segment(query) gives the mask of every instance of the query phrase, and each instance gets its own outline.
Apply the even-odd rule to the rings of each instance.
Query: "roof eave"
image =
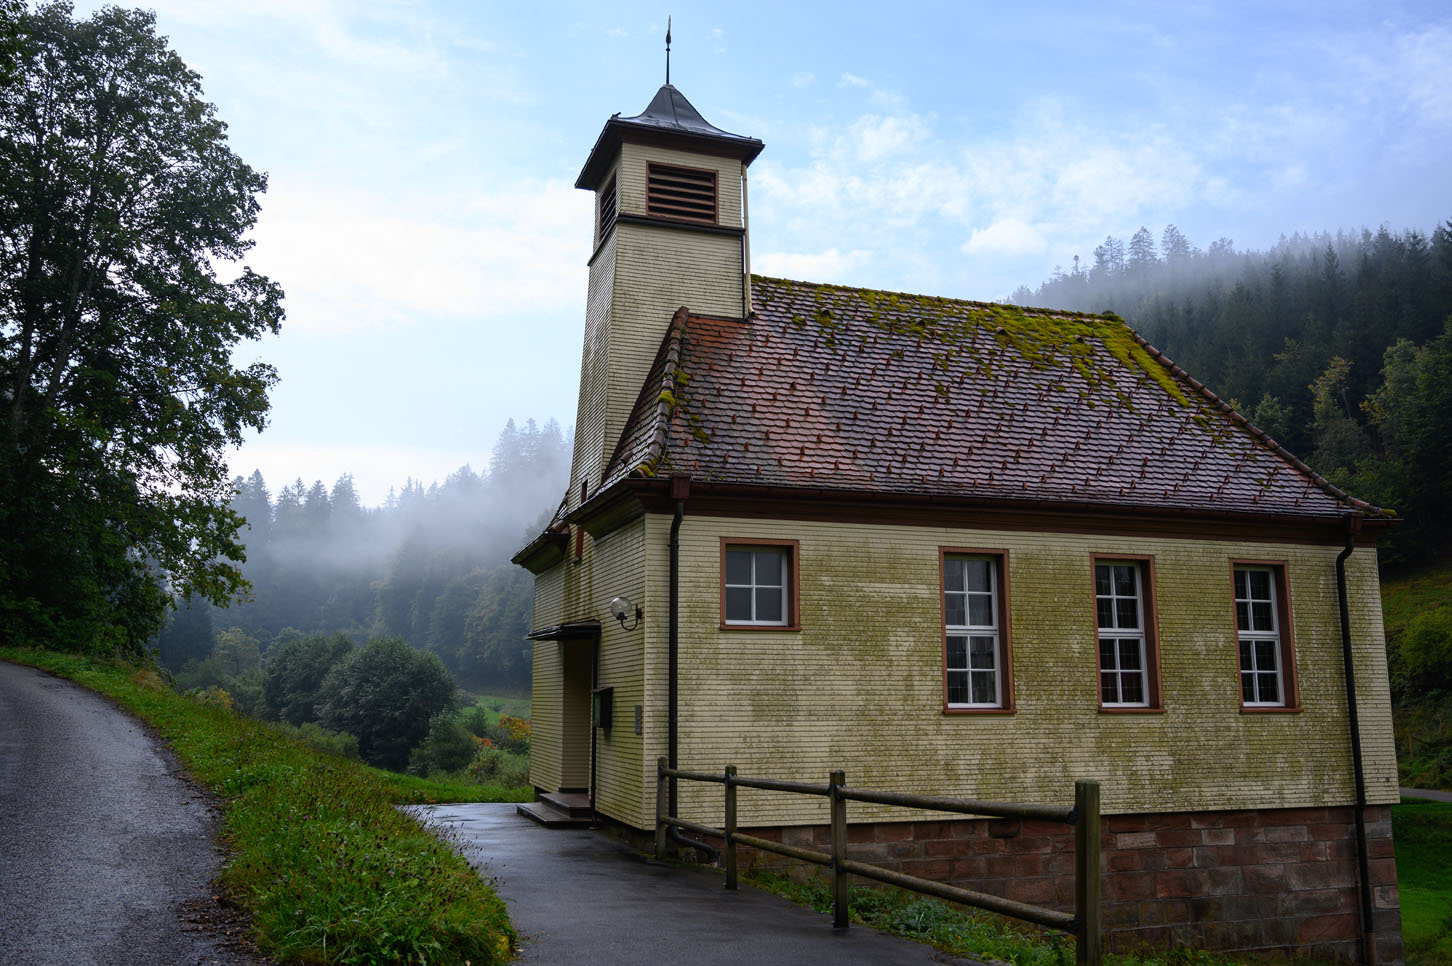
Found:
[[[605,172],[613,161],[616,153],[623,142],[650,144],[655,143],[677,148],[733,158],[748,166],[764,149],[764,143],[756,138],[724,137],[674,130],[654,125],[633,124],[617,116],[609,119],[604,126],[575,183],[575,187],[584,190],[596,190]]]

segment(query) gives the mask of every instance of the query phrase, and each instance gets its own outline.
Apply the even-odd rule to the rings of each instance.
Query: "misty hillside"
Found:
[[[295,480],[274,490],[259,472],[236,479],[233,507],[248,523],[240,534],[248,556],[241,570],[252,585],[251,601],[223,608],[181,606],[158,640],[162,662],[192,686],[235,685],[235,678],[261,665],[274,643],[300,635],[345,634],[356,641],[393,636],[438,655],[459,683],[474,690],[515,691],[527,689],[530,675],[529,631],[533,586],[531,575],[509,563],[509,557],[545,525],[568,481],[569,445],[557,423],[515,425],[512,419],[501,433],[485,474],[463,467],[442,482],[427,486],[411,480],[377,509],[362,506],[348,473],[329,486]]]

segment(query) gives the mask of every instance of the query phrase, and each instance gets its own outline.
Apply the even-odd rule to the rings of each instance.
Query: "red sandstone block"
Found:
[[[1133,903],[1111,903],[1103,907],[1102,914],[1102,925],[1108,928],[1138,925],[1141,921],[1138,911],[1138,906]]]
[[[1248,920],[1259,922],[1265,918],[1270,910],[1275,908],[1274,904],[1269,904],[1265,897],[1254,895],[1228,895],[1220,899],[1220,918],[1225,921],[1235,921]]]
[[[946,823],[950,828],[952,838],[977,838],[986,836],[986,820],[971,819],[969,820],[958,820]]]
[[[1373,886],[1395,885],[1397,881],[1395,858],[1370,859],[1368,866],[1369,879]]]
[[[1119,849],[1131,849],[1154,848],[1158,846],[1157,833],[1145,831],[1147,832],[1131,832],[1118,834],[1112,847]]]
[[[1056,896],[1055,879],[1048,877],[1036,877],[1032,878],[1015,878],[1008,881],[1005,894],[1007,898],[1017,901],[1039,905],[1046,905],[1053,902]]]
[[[849,844],[848,853],[850,857],[859,861],[875,864],[895,864],[888,852],[888,845],[884,843],[865,843]]]
[[[1224,826],[1227,813],[1221,812],[1197,813],[1191,815],[1190,827],[1195,828],[1220,828]]]
[[[1191,921],[1192,915],[1190,902],[1184,899],[1164,900],[1161,904],[1165,911],[1165,923],[1174,924]]]
[[[1263,829],[1252,827],[1240,827],[1236,829],[1236,844],[1241,845],[1257,844],[1263,841]]]
[[[1190,868],[1194,866],[1194,850],[1187,848],[1168,848],[1161,851],[1165,861],[1165,868]]]
[[[1336,940],[1354,940],[1358,938],[1357,917],[1353,914],[1339,914],[1308,919],[1302,922],[1298,936],[1300,945],[1304,946]]]
[[[1373,858],[1385,858],[1394,856],[1394,844],[1391,839],[1381,838],[1369,840],[1367,844],[1368,857]]]
[[[1219,848],[1193,848],[1193,866],[1203,868],[1218,866],[1222,865]]]
[[[1329,810],[1324,807],[1311,807],[1278,810],[1268,813],[1266,825],[1305,826],[1313,824],[1323,824],[1334,820],[1331,816]]]
[[[1141,814],[1135,815],[1115,815],[1107,816],[1104,820],[1104,830],[1108,833],[1131,832],[1145,830],[1145,816]]]
[[[1208,846],[1229,846],[1235,844],[1235,830],[1223,828],[1208,828],[1201,831],[1201,842]]]
[[[875,840],[881,842],[894,842],[914,839],[913,825],[909,823],[881,823],[873,826]]]
[[[967,883],[969,888],[978,888],[975,884],[987,876],[986,859],[980,856],[971,856],[952,860],[951,865],[952,881],[956,882]]]
[[[901,862],[900,870],[905,874],[935,881],[946,881],[951,874],[952,866],[948,860],[938,859],[912,859]]]
[[[1021,833],[1026,836],[1043,836],[1053,838],[1073,838],[1073,826],[1064,823],[1038,820],[1026,820],[1022,822]]]
[[[898,860],[914,858],[922,858],[926,853],[926,846],[934,843],[926,843],[910,841],[895,841],[897,842],[878,843],[874,844],[885,848],[889,857]]]
[[[1159,872],[1155,873],[1155,895],[1159,898],[1178,898],[1205,895],[1208,883],[1205,870],[1184,869]]]
[[[1349,824],[1331,823],[1307,826],[1307,831],[1312,840],[1325,841],[1344,840],[1352,834],[1352,828]]]
[[[1291,916],[1310,916],[1344,912],[1347,895],[1354,899],[1354,895],[1350,890],[1325,889],[1312,891],[1288,892],[1282,895],[1276,905],[1282,915]]]
[[[1208,880],[1208,887],[1206,891],[1207,895],[1220,896],[1242,893],[1243,889],[1243,880],[1242,869],[1238,867],[1215,867],[1207,870]]]
[[[1365,823],[1365,831],[1368,839],[1375,838],[1391,838],[1393,833],[1392,830],[1392,825],[1389,817],[1376,821],[1371,821],[1369,814]]]
[[[914,839],[943,839],[952,837],[952,827],[953,823],[940,821],[915,823],[912,827],[912,834]]]
[[[1285,887],[1285,875],[1283,865],[1249,865],[1241,867],[1244,878],[1244,888],[1247,893],[1273,895],[1281,893]]]
[[[957,839],[948,839],[944,840],[925,840],[914,844],[919,848],[921,855],[932,858],[954,858],[968,856],[973,854],[973,843],[967,840]]]
[[[849,844],[862,843],[870,843],[876,841],[873,826],[869,824],[865,825],[856,825],[848,824],[846,831],[846,840]]]
[[[1040,836],[1038,837],[1023,837],[1016,840],[1011,847],[1011,851],[1025,853],[1040,853],[1052,851],[1059,847],[1061,843],[1054,839]]]
[[[1161,949],[1169,947],[1173,941],[1173,934],[1171,928],[1166,926],[1149,927],[1113,933],[1109,938],[1111,951],[1119,953],[1131,953],[1146,949]]]
[[[1143,852],[1137,850],[1129,851],[1118,850],[1105,853],[1106,865],[1109,871],[1115,872],[1139,870],[1142,866],[1142,860]]]
[[[992,856],[987,859],[988,875],[1009,877],[1020,876],[1037,876],[1042,874],[1042,858],[1036,854],[1011,854],[999,856]]]
[[[1165,923],[1165,903],[1157,901],[1142,902],[1133,907],[1136,914],[1137,921],[1145,925]]]
[[[1269,863],[1296,863],[1300,862],[1301,849],[1299,843],[1279,843],[1275,844],[1265,843],[1255,847],[1256,863],[1262,864]]]
[[[1298,842],[1307,841],[1310,837],[1305,826],[1295,825],[1297,826],[1282,826],[1265,828],[1263,842]]]
[[[1376,886],[1373,891],[1373,904],[1376,909],[1399,909],[1399,890],[1397,885]]]
[[[1156,844],[1162,847],[1190,847],[1202,844],[1202,833],[1198,830],[1183,828],[1155,831]]]
[[[811,827],[789,827],[782,830],[780,841],[786,844],[801,846],[811,846],[816,844]],[[854,827],[848,826],[848,842],[853,841],[852,835]]]
[[[1158,813],[1147,816],[1146,828],[1152,830],[1187,829],[1191,828],[1191,815],[1187,813],[1170,812],[1168,813]]]
[[[984,837],[972,841],[973,853],[982,855],[1003,854],[1009,851],[1007,840]]]
[[[1157,898],[1155,887],[1155,873],[1143,872],[1121,873],[1111,876],[1111,885],[1115,899],[1119,901],[1142,900]]]
[[[1222,825],[1228,827],[1242,828],[1247,827],[1259,828],[1266,824],[1261,812],[1247,810],[1222,813]]]
[[[1060,875],[1073,876],[1075,868],[1075,854],[1070,850],[1062,850],[1042,855],[1042,873],[1048,875]]]
[[[1300,862],[1311,862],[1326,861],[1328,857],[1328,843],[1321,841],[1301,842],[1299,858]]]
[[[1355,884],[1355,868],[1352,863],[1327,861],[1319,863],[1302,863],[1288,864],[1286,868],[1288,888],[1295,891],[1345,888]]]
[[[987,822],[987,831],[989,836],[997,838],[1011,838],[1020,835],[1021,823],[1018,819],[994,819]]]

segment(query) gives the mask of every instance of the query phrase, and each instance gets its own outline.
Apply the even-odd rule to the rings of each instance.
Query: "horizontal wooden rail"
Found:
[[[1075,934],[1077,966],[1102,966],[1100,812],[1099,783],[1080,779],[1075,784],[1075,803],[1072,807],[1012,803],[923,795],[846,787],[844,771],[833,770],[827,785],[737,776],[736,766],[727,766],[722,775],[668,768],[666,758],[657,760],[656,857],[664,859],[668,826],[725,840],[726,889],[737,888],[737,845],[743,845],[829,868],[833,875],[834,925],[845,928],[850,922],[847,875],[851,874]],[[850,801],[953,813],[1069,823],[1075,826],[1075,914],[1067,913],[909,875],[848,858],[846,847],[846,803]],[[769,840],[737,830],[737,789],[746,788],[827,797],[830,801],[831,852],[826,852]],[[720,829],[668,815],[668,781],[687,780],[724,785],[725,827]]]

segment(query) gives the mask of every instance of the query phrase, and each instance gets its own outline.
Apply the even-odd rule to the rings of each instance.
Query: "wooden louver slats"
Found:
[[[617,202],[617,193],[618,175],[611,177],[609,181],[601,188],[598,196],[599,208],[598,214],[599,222],[599,229],[598,236],[602,241],[613,225],[616,219],[618,209]]]
[[[685,168],[651,163],[648,168],[647,213],[652,216],[712,225],[717,224],[717,188],[715,171]]]

